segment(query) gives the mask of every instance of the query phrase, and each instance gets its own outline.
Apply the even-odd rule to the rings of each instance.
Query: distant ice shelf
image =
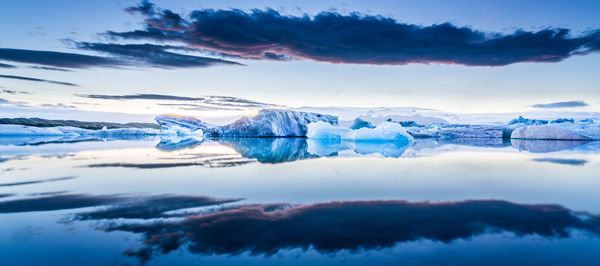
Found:
[[[196,139],[207,138],[254,137],[306,137],[313,139],[364,141],[410,141],[414,138],[459,139],[479,138],[484,139],[504,139],[585,140],[600,140],[600,125],[591,119],[576,120],[571,118],[558,118],[546,120],[524,118],[520,116],[506,124],[480,125],[437,123],[421,124],[414,121],[393,121],[389,119],[381,123],[376,123],[358,118],[348,127],[340,126],[336,116],[307,112],[279,109],[264,109],[252,116],[245,116],[230,124],[219,126],[208,124],[195,117],[166,114],[156,116],[155,120],[160,125],[160,129],[152,128],[136,128],[88,129],[70,126],[53,126],[57,121],[52,120],[53,125],[43,125],[44,121],[28,119],[27,121],[43,124],[38,126],[10,124],[0,124],[0,136],[67,136],[71,139],[86,138],[117,138],[121,136],[149,136],[166,135],[178,137],[195,136]],[[101,122],[80,122],[87,126],[91,123],[95,125]],[[79,121],[63,121],[62,123],[78,124]],[[178,140],[168,142],[174,145]],[[165,148],[171,144],[165,143]]]

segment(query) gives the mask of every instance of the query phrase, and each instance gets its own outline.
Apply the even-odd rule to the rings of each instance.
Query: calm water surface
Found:
[[[60,139],[0,138],[0,265],[47,264],[55,265],[76,264],[94,265],[253,264],[319,265],[324,264],[406,264],[507,265],[511,264],[596,265],[600,258],[600,143],[594,142],[465,139],[456,141],[418,140],[409,146],[392,143],[325,143],[293,138],[269,139],[188,140],[164,139],[65,141]]]

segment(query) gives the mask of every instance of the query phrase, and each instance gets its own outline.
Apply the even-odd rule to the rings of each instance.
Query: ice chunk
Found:
[[[331,140],[339,141],[337,140],[347,139],[347,135],[352,129],[341,126],[332,125],[328,123],[322,122],[318,122],[312,123],[308,125],[307,137],[310,139]]]
[[[591,122],[576,122],[574,123],[558,123],[547,125],[521,127],[516,129],[511,136],[511,138],[526,139],[553,139],[560,140],[558,139],[575,140],[600,140],[600,124]]]
[[[574,119],[570,118],[572,119],[563,118],[559,118],[555,120],[553,120],[549,123],[551,124],[560,123],[573,123],[574,121]]]
[[[423,125],[416,123],[418,122],[412,121],[398,121],[400,122],[396,122],[398,123],[404,127],[424,127]]]
[[[206,135],[213,137],[302,137],[307,136],[307,124],[315,122],[322,122],[331,125],[338,125],[338,117],[313,113],[275,109],[261,109],[256,116],[251,116],[243,117],[231,124],[214,128],[206,129]]]
[[[426,138],[454,139],[461,138],[509,138],[511,135],[512,129],[505,126],[483,125],[449,125],[435,124],[430,126],[421,128],[415,127],[407,128],[408,133],[415,137]]]
[[[17,125],[0,125],[0,136],[83,136],[106,137],[110,137],[132,135],[155,135],[159,134],[159,130],[148,128],[117,128],[113,129],[91,130],[68,126],[48,127],[37,127]]]
[[[308,125],[308,130],[307,137],[314,139],[340,140],[363,141],[394,141],[405,142],[407,143],[413,140],[413,137],[407,133],[407,132],[400,124],[391,122],[385,122],[372,129],[368,128],[362,128],[355,130],[339,126],[335,126],[324,122],[316,122]]]
[[[529,125],[541,125],[548,124],[548,122],[547,120],[529,119],[524,118],[521,116],[520,116],[516,119],[512,119],[512,120],[508,122],[508,125],[522,124]]]
[[[12,125],[4,124],[0,126],[0,136],[30,136],[34,135],[41,136],[60,136],[66,134],[58,127],[37,127],[18,125]]]
[[[208,128],[208,125],[197,118],[192,116],[184,116],[172,114],[162,114],[155,117],[155,120],[161,125],[161,129],[166,133],[169,133],[183,135],[190,135],[194,134],[198,135],[202,135],[205,129]]]
[[[353,122],[353,123],[350,127],[350,129],[357,130],[355,129],[366,128],[375,128],[375,126],[374,126],[369,122],[357,117]]]

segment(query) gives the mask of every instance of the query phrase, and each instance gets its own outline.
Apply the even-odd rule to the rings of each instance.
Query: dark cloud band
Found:
[[[397,65],[413,63],[434,63],[457,64],[472,66],[500,66],[521,62],[557,62],[576,54],[583,55],[600,51],[600,31],[596,30],[577,36],[572,36],[569,30],[550,28],[538,31],[519,30],[509,34],[483,32],[467,27],[459,27],[448,23],[425,26],[402,23],[390,17],[363,15],[356,13],[345,15],[334,12],[323,12],[313,16],[287,16],[271,9],[246,12],[241,10],[221,10],[205,9],[192,11],[186,19],[170,10],[161,10],[144,0],[140,6],[126,9],[130,12],[138,12],[146,16],[144,29],[127,32],[106,32],[109,36],[127,39],[142,39],[178,41],[186,44],[191,48],[201,48],[253,59],[283,60],[294,57],[326,62],[385,65]]]
[[[78,85],[73,83],[57,81],[42,79],[27,77],[18,76],[10,75],[0,75],[0,78],[11,79],[21,80],[28,81],[41,82],[55,84],[69,86],[80,86]]]
[[[240,108],[262,108],[277,107],[278,105],[260,102],[237,97],[227,96],[219,96],[213,95],[201,97],[194,97],[159,94],[140,94],[118,95],[85,94],[84,94],[77,94],[77,96],[86,98],[112,100],[147,100],[170,101],[177,101],[192,102],[190,103],[178,104],[161,103],[158,105],[167,106],[172,106],[197,110],[205,110],[205,108],[220,108],[224,110],[240,110]]]
[[[68,71],[66,68],[73,68],[78,69],[96,67],[123,67],[127,66],[140,67],[179,68],[204,67],[219,65],[243,65],[236,62],[215,58],[199,56],[170,52],[169,50],[190,50],[184,47],[154,45],[148,44],[121,44],[76,42],[67,40],[65,42],[79,49],[92,51],[105,54],[108,56],[96,56],[73,53],[68,53],[49,51],[27,50],[20,49],[0,48],[0,60],[41,65],[33,67],[38,69]],[[11,67],[11,65],[2,64],[0,67]],[[214,52],[213,55],[219,55]]]

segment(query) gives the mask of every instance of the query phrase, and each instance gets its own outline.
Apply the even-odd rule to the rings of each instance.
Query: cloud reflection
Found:
[[[588,161],[583,159],[578,159],[560,158],[534,158],[533,161],[540,162],[546,162],[558,164],[569,165],[577,166],[581,166],[585,165]]]
[[[235,255],[247,252],[253,255],[272,255],[281,250],[297,248],[305,250],[311,248],[321,253],[333,253],[344,250],[354,252],[391,247],[401,242],[415,241],[424,239],[448,243],[458,239],[465,239],[488,233],[509,232],[519,236],[535,234],[547,238],[566,238],[574,228],[598,236],[600,232],[600,217],[586,213],[577,213],[558,205],[544,204],[526,205],[497,200],[466,201],[441,203],[394,201],[346,201],[297,206],[286,204],[267,204],[245,205],[227,208],[210,213],[185,216],[184,220],[165,220],[153,223],[137,223],[109,224],[103,228],[107,231],[124,231],[144,234],[144,247],[138,250],[129,249],[123,254],[139,257],[143,261],[149,259],[152,254],[167,253],[185,245],[190,252],[208,255]]]
[[[93,211],[81,213],[77,214],[77,220],[89,220],[127,218],[148,219],[162,217],[168,217],[166,212],[180,209],[222,204],[241,200],[239,199],[217,199],[201,196],[175,195],[137,196],[117,195],[100,195],[78,194],[62,194],[62,192],[42,193],[37,195],[46,195],[41,197],[33,197],[0,202],[0,213],[17,213],[41,211],[55,211],[80,208],[93,207],[104,207]],[[12,196],[12,194],[4,194],[4,197]]]
[[[56,178],[41,180],[27,181],[23,182],[7,183],[0,184],[0,187],[16,186],[25,185],[36,184],[41,183],[52,182],[68,180],[76,178],[75,176],[67,176],[69,177],[64,177]]]

